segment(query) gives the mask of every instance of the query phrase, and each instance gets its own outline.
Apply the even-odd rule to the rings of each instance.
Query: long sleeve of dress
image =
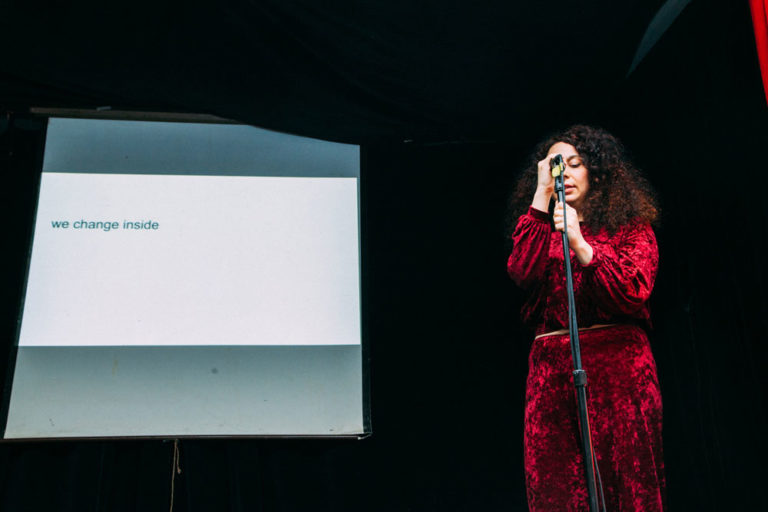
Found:
[[[582,268],[585,279],[583,283],[586,294],[598,303],[604,311],[616,314],[629,315],[636,314],[644,305],[650,296],[657,273],[659,256],[656,238],[650,226],[646,224],[636,224],[623,227],[619,235],[604,243],[593,243],[593,258],[589,265]]]
[[[524,289],[528,289],[535,284],[543,282],[548,264],[548,254],[552,229],[548,214],[529,206],[528,212],[520,217],[512,236],[513,248],[507,263],[507,270],[509,275],[517,285]]]

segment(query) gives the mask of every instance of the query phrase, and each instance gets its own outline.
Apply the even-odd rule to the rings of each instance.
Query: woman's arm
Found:
[[[526,289],[538,282],[543,281],[546,271],[549,249],[550,237],[552,230],[550,217],[547,212],[554,190],[554,180],[552,176],[548,156],[537,163],[537,186],[528,212],[520,217],[513,235],[513,249],[507,263],[507,272],[519,287]]]
[[[650,296],[658,270],[658,247],[654,233],[649,224],[638,224],[624,227],[617,236],[617,243],[593,244],[593,257],[589,264],[582,268],[587,279],[585,283],[588,292],[605,310],[620,314],[631,314],[640,309]]]
[[[520,217],[512,237],[513,249],[508,259],[507,266],[508,273],[517,285],[525,289],[529,288],[538,281],[542,281],[545,275],[548,257],[550,237],[552,230],[548,214],[531,206],[527,213]]]

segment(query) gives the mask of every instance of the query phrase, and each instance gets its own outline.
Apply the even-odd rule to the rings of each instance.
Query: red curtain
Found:
[[[753,22],[758,55],[764,88],[766,96],[766,100],[768,103],[768,0],[750,0],[750,4]]]

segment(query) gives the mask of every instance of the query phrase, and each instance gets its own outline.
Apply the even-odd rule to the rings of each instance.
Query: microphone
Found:
[[[560,154],[556,154],[553,158],[550,159],[550,163],[551,173],[553,178],[557,178],[561,176],[565,169],[565,164],[563,159]]]
[[[550,159],[551,174],[554,180],[554,188],[556,195],[558,201],[565,203],[563,176],[565,169],[565,164],[561,154],[557,154]]]

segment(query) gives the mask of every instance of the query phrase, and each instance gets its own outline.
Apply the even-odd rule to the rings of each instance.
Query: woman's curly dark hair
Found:
[[[642,174],[627,158],[623,145],[617,138],[601,128],[584,125],[575,125],[553,134],[538,144],[530,159],[530,164],[519,177],[510,201],[510,215],[508,229],[513,231],[518,218],[527,211],[536,190],[538,176],[537,163],[545,157],[553,144],[563,142],[573,145],[588,170],[589,188],[581,214],[586,225],[594,232],[604,228],[612,235],[621,226],[636,222],[656,223],[660,213],[654,191]],[[550,214],[555,205],[550,202]]]

